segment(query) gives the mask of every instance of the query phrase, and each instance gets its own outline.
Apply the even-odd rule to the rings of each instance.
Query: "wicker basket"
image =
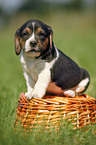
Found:
[[[75,98],[62,97],[56,96],[45,96],[43,99],[33,98],[32,99],[28,101],[24,95],[23,94],[19,100],[18,99],[18,104],[16,120],[15,122],[17,127],[18,122],[20,122],[21,126],[23,126],[26,130],[27,128],[30,129],[35,128],[38,126],[45,125],[47,129],[48,128],[50,123],[52,127],[53,126],[57,127],[59,126],[62,119],[64,120],[67,119],[72,122],[74,129],[84,127],[84,126],[92,123],[96,123],[96,99],[93,98],[85,94],[84,94],[80,96],[76,96]]]

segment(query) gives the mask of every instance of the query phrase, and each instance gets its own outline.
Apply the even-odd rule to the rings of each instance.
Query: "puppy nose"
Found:
[[[37,44],[37,42],[35,41],[31,41],[30,44],[31,47],[35,47]]]

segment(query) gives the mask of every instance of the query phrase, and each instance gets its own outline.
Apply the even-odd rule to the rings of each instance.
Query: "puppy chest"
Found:
[[[37,81],[38,77],[38,70],[33,63],[29,63],[25,65],[24,66],[25,71],[27,71],[29,75],[30,73],[30,75],[33,79],[33,80]]]
[[[44,61],[40,61],[39,59],[39,61],[35,59],[36,60],[32,59],[28,59],[26,60],[23,58],[22,57],[21,62],[22,66],[24,71],[25,71],[30,74],[31,77],[36,81],[37,81],[38,77],[39,74],[42,73],[42,72],[45,68],[45,62]]]

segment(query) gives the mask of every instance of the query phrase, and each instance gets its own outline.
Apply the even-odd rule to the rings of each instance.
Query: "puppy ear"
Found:
[[[21,51],[20,40],[20,34],[19,33],[20,29],[18,29],[15,34],[15,52],[18,56],[19,55]]]
[[[50,47],[52,50],[53,38],[53,32],[51,27],[49,25],[48,27],[50,34],[49,38],[50,40]]]
[[[53,37],[53,33],[51,31],[50,36],[50,47],[52,50],[52,45]]]

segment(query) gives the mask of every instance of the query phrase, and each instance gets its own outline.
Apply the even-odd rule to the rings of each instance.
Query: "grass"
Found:
[[[56,46],[73,59],[82,67],[87,69],[89,71],[91,78],[91,82],[89,87],[86,93],[96,98],[96,42],[96,17],[95,13],[64,13],[59,12],[56,14],[51,14],[48,16],[39,16],[33,15],[35,16],[24,14],[11,18],[10,23],[7,24],[5,28],[1,30],[0,35],[0,91],[0,145],[26,145],[24,144],[33,145],[31,144],[38,145],[52,144],[57,145],[57,144],[64,145],[62,144],[69,145],[74,145],[72,144],[81,145],[83,144],[88,145],[96,145],[96,133],[95,136],[93,132],[95,127],[89,127],[89,131],[79,130],[74,131],[69,123],[64,123],[60,128],[59,132],[55,132],[54,129],[49,132],[45,131],[44,128],[39,132],[35,133],[35,131],[28,135],[24,135],[23,130],[20,133],[18,128],[16,134],[12,125],[15,119],[16,113],[17,104],[20,92],[26,91],[25,81],[22,74],[23,74],[21,66],[19,61],[19,57],[16,56],[14,50],[14,34],[17,28],[23,23],[29,19],[34,18],[38,18],[44,21],[52,27],[54,32],[54,41]],[[62,129],[64,125],[65,129]]]

